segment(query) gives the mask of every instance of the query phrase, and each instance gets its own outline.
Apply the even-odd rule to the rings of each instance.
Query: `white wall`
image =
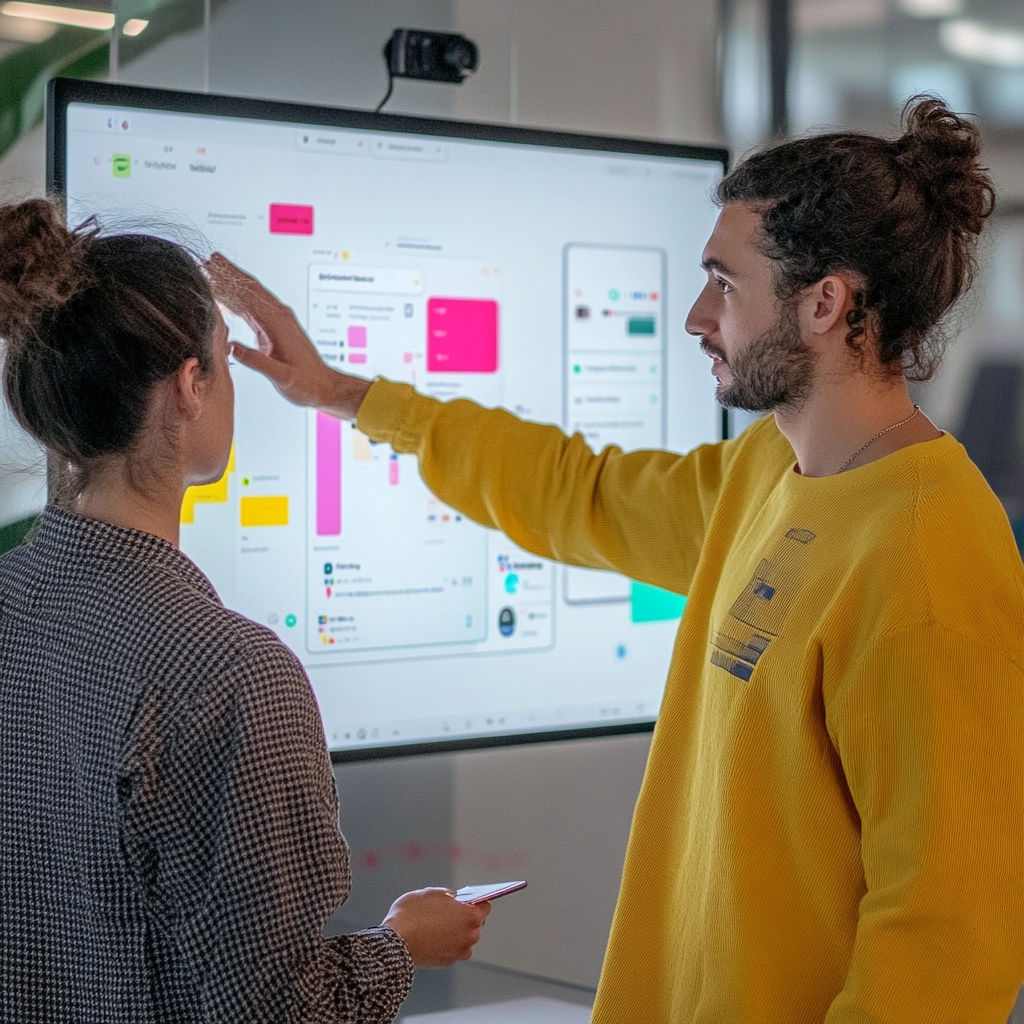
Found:
[[[460,30],[475,40],[485,55],[477,80],[455,93],[455,111],[461,117],[480,120],[511,120],[522,125],[605,134],[629,135],[690,142],[721,142],[717,97],[716,33],[718,4],[704,0],[561,0],[557,4],[540,0],[453,0],[454,20]]]

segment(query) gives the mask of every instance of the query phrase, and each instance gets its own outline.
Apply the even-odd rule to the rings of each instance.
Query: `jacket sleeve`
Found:
[[[337,824],[337,802],[332,770],[314,696],[299,662],[274,637],[256,638],[206,688],[204,697],[186,711],[169,737],[143,730],[135,764],[125,780],[125,842],[129,863],[148,900],[155,947],[163,951],[162,962],[176,965],[154,988],[159,994],[184,990],[197,1019],[231,1022],[390,1022],[410,989],[414,968],[402,939],[384,927],[324,940],[324,924],[351,889],[348,850]]]
[[[416,393],[410,386],[379,380],[371,387],[360,410],[357,425],[375,441],[388,441],[397,452],[418,455],[422,477],[435,495],[479,523],[502,531],[525,550],[568,564],[618,571],[633,579],[686,594],[693,575],[728,462],[729,444],[704,445],[684,457],[663,451],[642,451],[626,454],[612,445],[595,456],[579,434],[568,438],[558,427],[526,422],[501,409],[485,409],[464,399],[442,403]]]
[[[924,1021],[934,1024],[1005,1024],[1024,977],[1024,678],[1019,652],[998,653],[933,622],[878,639],[862,657],[828,713],[829,728],[838,749],[861,826],[865,894],[861,901],[850,967],[844,988],[831,1005],[825,1024],[889,1024]]]

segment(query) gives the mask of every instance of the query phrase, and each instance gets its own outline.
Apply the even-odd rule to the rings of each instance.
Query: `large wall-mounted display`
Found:
[[[292,306],[327,362],[343,370],[406,381],[441,399],[464,397],[583,434],[591,446],[660,447],[683,451],[720,437],[722,421],[707,360],[684,330],[685,314],[704,282],[699,255],[716,216],[709,194],[724,170],[724,151],[57,80],[51,87],[48,123],[50,185],[65,194],[72,224],[95,213],[106,229],[166,232],[226,253]],[[230,465],[221,481],[189,490],[182,509],[182,547],[213,581],[225,603],[275,631],[304,662],[319,701],[328,744],[341,757],[650,727],[656,716],[673,638],[686,599],[606,573],[555,567],[441,504],[422,483],[414,460],[372,443],[351,424],[287,404],[261,377],[235,366],[236,434]],[[247,327],[232,321],[232,337],[251,344]]]

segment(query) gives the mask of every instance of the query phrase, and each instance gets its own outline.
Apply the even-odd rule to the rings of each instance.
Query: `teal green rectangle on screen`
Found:
[[[656,331],[655,319],[646,317],[629,317],[627,327],[629,335],[654,335]]]
[[[678,595],[663,589],[634,581],[631,585],[631,621],[635,623],[676,620],[682,616],[687,600],[686,596]]]

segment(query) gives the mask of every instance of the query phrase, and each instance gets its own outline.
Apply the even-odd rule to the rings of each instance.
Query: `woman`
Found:
[[[59,490],[30,542],[0,560],[0,1020],[20,1021],[391,1021],[408,991],[415,966],[441,966],[469,957],[488,909],[461,905],[443,888],[402,895],[379,928],[324,940],[323,925],[351,888],[347,847],[338,829],[333,776],[315,700],[300,663],[273,633],[224,608],[206,577],[178,550],[180,506],[186,487],[220,478],[232,441],[233,399],[227,333],[202,270],[184,248],[144,235],[102,236],[93,225],[69,232],[51,203],[39,200],[0,208],[0,332],[5,396],[18,422],[46,448]]]

